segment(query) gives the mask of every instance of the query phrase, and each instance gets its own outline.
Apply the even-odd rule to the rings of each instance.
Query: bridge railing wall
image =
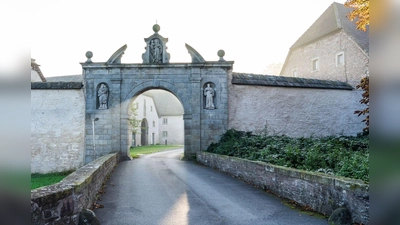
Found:
[[[91,208],[96,200],[97,195],[102,186],[103,183],[118,162],[118,153],[114,153],[103,156],[80,168],[73,173],[69,175],[60,182],[56,184],[35,189],[31,191],[31,224],[47,224],[51,225],[60,224],[78,224],[79,218],[79,214],[82,209]]]
[[[307,206],[316,211],[329,216],[338,208],[345,207],[350,211],[354,223],[369,224],[369,186],[362,181],[328,175],[321,173],[310,172],[296,169],[279,166],[232,157],[204,152],[197,152],[197,161],[202,164],[241,179],[247,182],[285,198],[292,200],[304,206]]]

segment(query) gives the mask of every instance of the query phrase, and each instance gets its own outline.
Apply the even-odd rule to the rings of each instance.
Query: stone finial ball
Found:
[[[86,53],[86,57],[90,59],[91,57],[92,59],[93,53],[91,51],[87,51]]]
[[[217,53],[218,56],[222,58],[223,56],[224,58],[225,52],[225,51],[221,49],[221,51],[220,49]]]
[[[153,31],[157,33],[160,29],[160,26],[158,24],[154,24],[156,25],[153,25]]]

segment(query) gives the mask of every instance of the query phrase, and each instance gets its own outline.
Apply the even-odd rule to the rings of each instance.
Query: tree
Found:
[[[347,0],[344,5],[348,7],[354,8],[352,9],[354,10],[349,13],[348,18],[351,21],[358,17],[358,21],[356,21],[357,29],[361,30],[365,32],[367,27],[369,24],[369,0]],[[363,110],[358,110],[353,113],[360,115],[366,115],[366,118],[362,121],[366,123],[366,127],[364,128],[364,132],[369,132],[369,75],[368,75],[360,80],[360,84],[357,85],[357,89],[361,88],[364,91],[362,95],[362,99],[360,101],[361,105],[362,103],[368,106]]]
[[[365,119],[362,121],[366,123],[366,127],[363,129],[365,133],[369,131],[369,76],[365,76],[367,77],[362,78],[360,84],[357,85],[357,89],[361,88],[364,91],[362,95],[362,99],[360,101],[361,104],[366,104],[367,106],[368,107],[363,110],[358,110],[353,113],[358,114],[358,116],[365,115],[367,115]]]
[[[137,112],[137,108],[135,104],[132,104],[132,105],[129,111],[129,123],[133,133],[137,133],[138,132],[138,128],[140,128],[141,124],[141,120],[138,120],[137,118],[138,114]]]
[[[367,27],[368,25],[369,27],[369,0],[347,0],[344,5],[347,7],[353,8],[353,12],[352,10],[347,16],[350,21],[352,21],[355,19],[359,19],[356,21],[357,29],[361,30],[365,32]]]

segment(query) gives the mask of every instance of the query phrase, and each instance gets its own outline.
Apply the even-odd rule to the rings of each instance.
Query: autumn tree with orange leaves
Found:
[[[344,5],[353,9],[348,15],[348,19],[351,21],[357,19],[356,24],[358,29],[366,32],[367,28],[369,25],[369,0],[347,0]],[[362,95],[362,99],[360,101],[361,105],[362,103],[368,106],[363,110],[358,110],[353,113],[360,115],[366,115],[366,118],[362,121],[366,123],[366,127],[364,128],[364,132],[369,132],[369,76],[365,76],[367,77],[362,78],[359,85],[357,85],[357,89],[361,88],[364,91]]]
[[[369,24],[369,0],[347,0],[344,5],[349,8],[353,8],[353,11],[349,13],[348,18],[351,22],[355,19],[357,19],[356,23],[357,27],[357,29],[361,30],[365,32],[367,27]]]

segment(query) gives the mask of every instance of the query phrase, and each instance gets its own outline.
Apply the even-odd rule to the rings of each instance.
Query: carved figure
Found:
[[[214,95],[214,91],[212,87],[211,89],[209,82],[204,90],[204,94],[206,97],[206,104],[205,108],[208,109],[215,109],[215,106],[213,100]]]
[[[151,39],[150,45],[152,57],[152,63],[162,63],[162,46],[159,41],[160,40],[156,38],[152,40]]]
[[[108,93],[108,89],[106,85],[105,84],[101,84],[101,85],[98,91],[99,103],[99,108],[97,109],[105,109],[109,108],[107,106]]]

